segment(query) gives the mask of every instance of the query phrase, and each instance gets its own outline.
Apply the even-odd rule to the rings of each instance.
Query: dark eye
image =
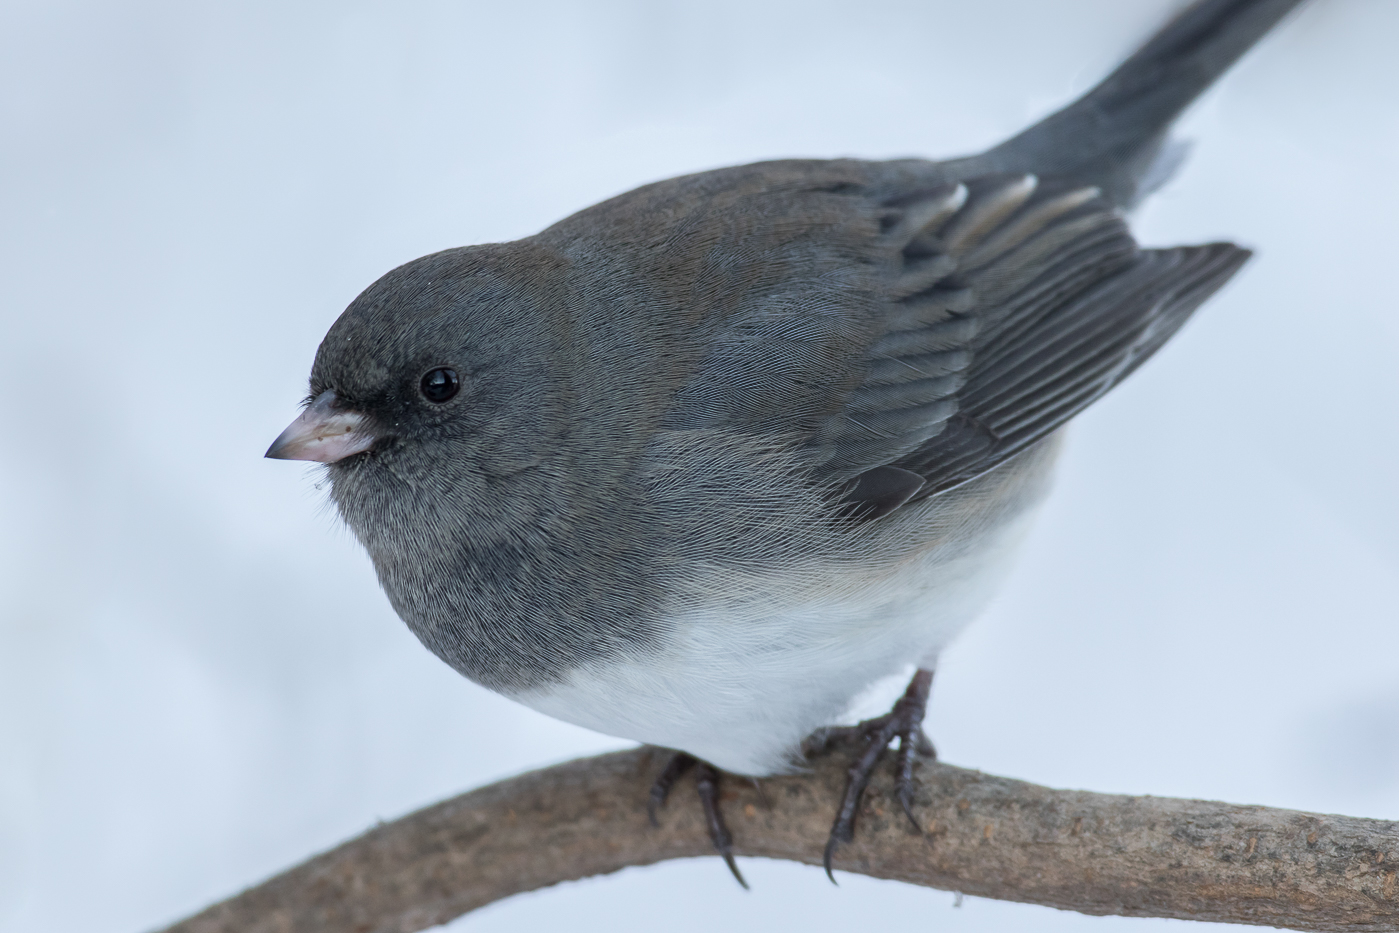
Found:
[[[429,400],[436,403],[446,402],[458,394],[460,387],[459,379],[455,370],[448,368],[437,368],[426,373],[422,378],[420,385],[422,394]]]

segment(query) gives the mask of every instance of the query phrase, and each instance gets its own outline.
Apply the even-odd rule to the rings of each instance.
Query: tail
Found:
[[[1160,167],[1153,171],[1171,123],[1198,96],[1302,0],[1198,0],[1162,28],[1152,39],[1082,98],[981,156],[990,170],[1067,176],[1078,182],[1096,185],[1116,204],[1128,208],[1149,191],[1148,176],[1161,177]]]

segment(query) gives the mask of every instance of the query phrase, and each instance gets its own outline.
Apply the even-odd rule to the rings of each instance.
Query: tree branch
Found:
[[[1101,915],[1151,916],[1267,925],[1314,931],[1399,931],[1399,823],[1212,802],[1054,790],[941,764],[922,764],[915,810],[925,832],[915,833],[892,796],[891,781],[870,786],[853,843],[838,850],[836,868],[926,886]],[[644,748],[556,765],[481,788],[383,825],[174,926],[165,933],[409,933],[441,923],[496,900],[556,883],[677,858],[713,855],[697,801],[686,780],[676,787],[656,829],[645,818],[646,793],[669,753]],[[739,854],[819,864],[847,763],[839,751],[815,762],[807,774],[753,782],[728,777],[723,785],[723,803]]]

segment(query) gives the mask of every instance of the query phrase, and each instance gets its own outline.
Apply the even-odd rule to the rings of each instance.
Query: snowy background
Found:
[[[366,558],[325,507],[314,470],[260,456],[295,412],[317,341],[345,304],[389,267],[441,247],[519,237],[606,196],[669,175],[771,157],[954,155],[988,146],[1087,88],[1179,5],[1175,0],[844,0],[625,0],[537,3],[6,0],[0,15],[0,399],[0,928],[9,933],[134,933],[171,921],[387,818],[505,775],[625,744],[545,719],[462,680],[417,644],[381,596]],[[1143,242],[1164,245],[1229,237],[1259,250],[1258,259],[1155,360],[1075,424],[1057,489],[1002,600],[944,658],[928,726],[947,761],[1056,786],[1208,798],[1399,819],[1399,308],[1394,297],[1399,208],[1399,5],[1389,0],[1323,0],[1306,9],[1244,62],[1179,128],[1197,145],[1182,174],[1136,218]],[[993,902],[847,876],[836,889],[813,868],[745,860],[753,893],[742,893],[715,859],[646,868],[515,898],[457,921],[455,931],[876,929],[1149,931],[1169,922],[1099,918]]]

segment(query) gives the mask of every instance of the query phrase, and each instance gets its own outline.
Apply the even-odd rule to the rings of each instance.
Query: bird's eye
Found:
[[[458,394],[460,387],[459,379],[455,370],[448,368],[438,368],[430,371],[423,376],[420,385],[421,393],[429,400],[436,403],[444,403]]]

